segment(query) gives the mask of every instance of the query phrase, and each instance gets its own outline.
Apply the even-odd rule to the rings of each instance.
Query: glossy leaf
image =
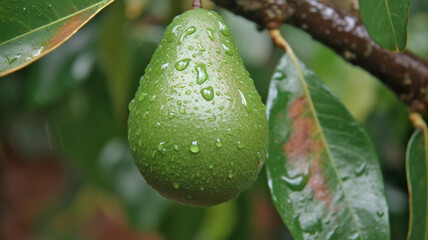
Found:
[[[382,176],[377,156],[369,138],[363,129],[352,117],[341,103],[313,72],[305,68],[303,64],[299,64],[302,70],[302,79],[299,74],[288,53],[280,61],[272,78],[267,105],[270,128],[269,156],[266,165],[269,186],[274,203],[282,219],[296,240],[305,239],[389,239],[388,210]]]
[[[77,0],[59,1],[37,0],[2,0],[0,3],[0,24],[1,28],[0,35],[0,76],[8,74],[25,66],[51,51],[60,45],[70,37],[89,20],[103,8],[114,0]]]
[[[410,219],[408,240],[413,240],[428,239],[428,219],[427,208],[428,210],[427,201],[428,203],[427,174],[427,144],[424,138],[424,132],[420,130],[415,131],[410,140],[408,145],[406,157],[406,167],[407,179],[410,197]]]
[[[386,48],[393,51],[402,51],[406,48],[407,36],[408,17],[411,0],[359,0],[360,15],[365,26],[369,34],[374,41],[382,47]]]

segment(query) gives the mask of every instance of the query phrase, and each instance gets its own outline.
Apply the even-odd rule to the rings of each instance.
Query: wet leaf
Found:
[[[287,53],[280,61],[272,78],[267,105],[270,128],[269,156],[266,165],[269,185],[274,203],[281,217],[295,239],[389,239],[388,210],[382,176],[378,159],[370,139],[361,126],[352,117],[341,103],[313,72],[307,69],[300,63],[302,78]]]
[[[408,239],[411,240],[428,239],[428,225],[427,202],[428,198],[427,172],[428,172],[426,162],[427,164],[427,143],[425,139],[423,130],[416,130],[412,136],[409,142],[406,155],[406,169],[408,185],[410,197],[410,219]]]
[[[69,38],[90,19],[102,9],[114,0],[79,0],[59,1],[37,0],[15,1],[17,0],[2,0],[0,3],[0,24],[1,28],[0,35],[0,77],[19,69],[27,65],[53,50]]]
[[[405,49],[407,41],[407,35],[408,17],[410,5],[410,0],[359,0],[360,14],[363,22],[371,38],[378,44],[383,47],[393,51],[402,51]]]

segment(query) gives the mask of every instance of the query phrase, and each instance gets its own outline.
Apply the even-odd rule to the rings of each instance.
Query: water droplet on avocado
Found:
[[[231,180],[234,176],[234,173],[233,172],[229,172],[228,175],[228,176]]]
[[[159,66],[158,70],[157,71],[157,72],[159,75],[163,73],[163,72],[169,65],[169,63],[165,63],[165,64]]]
[[[230,34],[229,30],[227,26],[228,25],[226,25],[220,21],[218,21],[220,32],[225,36],[229,36]]]
[[[257,157],[260,158],[262,157],[262,154],[259,152],[257,152]]]
[[[240,149],[244,148],[244,144],[242,144],[239,140],[238,143],[237,147]]]
[[[182,115],[183,114],[185,113],[185,108],[184,107],[180,107],[179,111]]]
[[[205,48],[203,47],[201,43],[198,43],[198,48],[200,52],[205,52]]]
[[[200,150],[200,148],[197,141],[193,141],[190,146],[189,148],[192,153],[198,153]]]
[[[173,183],[173,187],[176,189],[179,189],[179,184],[177,183]]]
[[[196,29],[194,26],[190,26],[192,27],[187,28],[183,33],[180,38],[178,44],[182,44],[183,40],[188,36],[194,33],[195,33]]]
[[[216,143],[215,142],[216,147],[222,147],[222,144],[219,138],[217,138]]]
[[[173,148],[175,149],[173,150],[179,151],[179,146],[176,144],[174,144]]]
[[[216,117],[214,116],[212,116],[207,119],[211,122],[214,122],[216,119]]]
[[[187,90],[185,93],[186,95],[190,95],[191,94],[191,90]]]
[[[129,104],[128,107],[129,111],[132,111],[134,107],[134,99],[132,99]]]
[[[214,41],[214,29],[211,28],[207,28],[206,31],[209,38],[213,41]]]
[[[214,94],[213,87],[210,86],[202,89],[201,90],[201,94],[204,99],[208,101],[209,101],[213,100],[214,96]]]
[[[168,115],[169,120],[170,119],[173,119],[175,114],[172,112],[171,111]]]
[[[229,47],[226,43],[221,43],[222,46],[226,54],[230,56],[233,56],[233,53]]]
[[[166,37],[168,42],[172,42],[177,35],[178,32],[181,27],[181,25],[177,25],[173,27],[171,31],[171,32],[168,33]]]
[[[241,104],[243,105],[247,112],[251,112],[251,110],[247,103],[247,101],[244,95],[241,90],[238,89],[239,95],[240,93],[241,100]]]
[[[166,149],[164,147],[165,142],[161,142],[159,143],[157,148],[159,152],[164,153],[166,152]]]
[[[184,58],[186,59],[183,59],[175,63],[174,67],[175,65],[175,67],[178,71],[182,71],[186,69],[188,67],[190,60],[189,58]]]
[[[201,85],[202,84],[209,78],[206,68],[206,65],[204,63],[200,63],[195,66],[195,69],[197,73],[197,84]]]

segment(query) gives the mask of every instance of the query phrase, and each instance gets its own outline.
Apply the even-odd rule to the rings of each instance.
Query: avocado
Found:
[[[206,207],[222,203],[235,197],[250,186],[257,176],[266,159],[268,140],[268,125],[264,106],[251,78],[240,57],[229,29],[221,17],[215,12],[202,9],[193,9],[175,17],[167,29],[151,60],[139,82],[139,86],[134,98],[129,104],[128,139],[135,163],[148,184],[165,197],[185,205]]]

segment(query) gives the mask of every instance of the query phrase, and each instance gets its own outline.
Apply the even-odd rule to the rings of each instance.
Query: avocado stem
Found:
[[[192,5],[192,9],[195,9],[202,8],[202,0],[193,0]]]
[[[276,45],[282,49],[285,51],[283,52],[287,52],[287,45],[288,45],[286,41],[282,36],[279,30],[279,29],[276,28],[274,29],[269,30],[269,34],[271,38],[275,45]]]

